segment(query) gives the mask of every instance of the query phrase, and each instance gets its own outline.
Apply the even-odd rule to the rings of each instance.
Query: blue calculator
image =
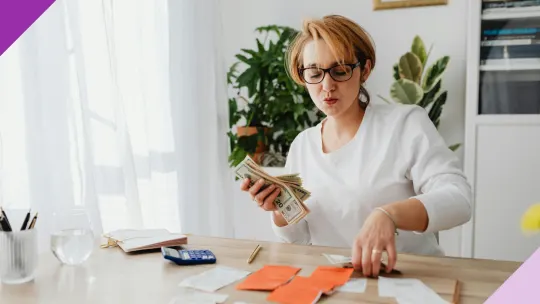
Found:
[[[161,251],[164,258],[173,262],[179,265],[190,265],[207,264],[211,264],[216,263],[216,258],[214,254],[209,250],[195,250],[177,249],[166,247],[161,247]]]

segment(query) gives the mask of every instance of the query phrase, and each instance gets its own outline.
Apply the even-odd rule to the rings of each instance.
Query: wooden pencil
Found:
[[[254,260],[258,253],[261,249],[262,247],[259,245],[257,245],[257,246],[252,253],[249,258],[247,262],[248,264],[252,262]]]
[[[461,285],[459,280],[456,280],[454,291],[452,304],[459,304],[460,294],[460,289]]]

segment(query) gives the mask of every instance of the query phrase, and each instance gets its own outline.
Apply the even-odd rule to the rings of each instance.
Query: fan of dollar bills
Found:
[[[260,188],[263,189],[273,184],[280,188],[280,193],[274,202],[277,208],[289,225],[298,222],[308,214],[309,210],[303,202],[309,198],[311,193],[302,187],[302,180],[299,174],[292,174],[276,176],[272,176],[267,173],[252,159],[248,155],[240,164],[235,167],[235,175],[240,179],[250,178],[250,187],[261,179],[265,180],[265,184]]]

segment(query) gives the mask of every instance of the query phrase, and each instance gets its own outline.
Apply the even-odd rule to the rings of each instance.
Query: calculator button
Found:
[[[190,259],[190,257],[188,253],[187,252],[183,252],[182,254],[184,259]]]

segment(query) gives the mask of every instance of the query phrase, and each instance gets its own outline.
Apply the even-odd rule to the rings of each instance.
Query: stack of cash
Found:
[[[265,180],[265,184],[261,187],[261,191],[269,186],[273,184],[280,188],[280,193],[274,202],[278,210],[282,215],[289,225],[296,223],[305,217],[310,212],[303,202],[310,197],[311,193],[302,187],[302,178],[297,174],[292,174],[276,176],[269,175],[248,156],[246,158],[239,164],[235,168],[235,175],[240,179],[250,178],[250,187],[254,185],[259,179]]]

